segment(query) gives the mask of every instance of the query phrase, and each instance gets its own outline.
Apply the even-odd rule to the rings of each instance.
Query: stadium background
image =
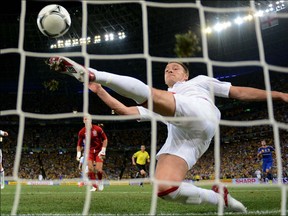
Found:
[[[75,156],[75,150],[78,130],[83,126],[81,117],[54,120],[46,120],[26,118],[22,153],[19,174],[20,178],[37,179],[40,173],[45,173],[46,179],[79,178]],[[51,72],[44,62],[45,58],[26,57],[25,73],[21,109],[25,112],[44,114],[83,112],[83,87],[77,80]],[[122,31],[126,34],[126,39],[110,41],[87,45],[87,53],[92,54],[132,54],[143,53],[143,34],[141,5],[136,3],[107,5],[88,5],[88,34],[94,35]],[[260,165],[255,158],[259,139],[264,138],[273,144],[273,134],[272,127],[268,125],[250,127],[235,127],[221,126],[221,178],[236,178],[253,177],[255,171]],[[134,173],[130,161],[131,155],[141,144],[150,145],[150,124],[131,121],[112,121],[95,122],[104,124],[109,140],[105,170],[107,179],[132,178]],[[150,56],[163,57],[174,57],[175,34],[191,30],[201,38],[198,9],[156,8],[152,7],[148,9],[149,50]],[[211,60],[233,62],[231,61],[259,60],[259,55],[254,22],[232,27],[224,32],[208,35],[209,56]],[[37,13],[48,1],[26,1],[25,33],[23,50],[30,52],[50,53],[67,52],[80,52],[81,46],[50,49],[51,44],[56,44],[56,39],[48,39],[38,31],[36,23]],[[1,69],[0,90],[1,110],[16,110],[18,89],[20,57],[19,53],[1,54]],[[268,64],[287,67],[287,19],[277,19],[278,23],[262,30],[265,59]],[[216,104],[220,109],[224,120],[247,120],[268,119],[267,102],[247,103],[215,98]],[[222,80],[230,81],[235,85],[242,85],[254,87],[265,88],[263,71],[262,67],[252,66],[250,67],[213,67],[214,76]],[[17,48],[19,37],[19,20],[21,9],[21,1],[16,1],[6,7],[1,7],[1,28],[0,33],[1,49]],[[146,59],[115,60],[91,60],[90,65],[98,69],[132,76],[146,82]],[[19,125],[19,115],[0,115],[0,128],[9,131],[10,136],[3,141],[3,148],[5,175],[12,175]],[[81,38],[82,9],[81,2],[65,2],[60,3],[71,13],[72,27],[63,39]],[[198,175],[205,179],[213,179],[214,171],[213,141],[211,147],[186,178],[191,179]],[[89,112],[93,115],[111,115],[111,112],[95,95],[89,93]],[[270,71],[271,90],[287,91],[287,74]],[[163,69],[165,64],[154,61],[153,66],[153,85],[158,88],[165,89],[163,81]],[[248,1],[202,1],[204,5],[215,7],[242,7],[250,5]],[[273,102],[274,116],[277,121],[287,123],[287,104]],[[287,132],[281,129],[280,138],[283,167],[283,174],[287,175]],[[191,77],[201,74],[207,75],[206,63],[189,63]],[[207,23],[213,23],[217,20],[228,19],[236,13],[207,13]],[[166,128],[159,122],[158,141],[158,150],[165,140]],[[59,84],[56,92],[44,87],[44,83],[56,80]],[[134,102],[110,92],[126,104],[131,106]],[[262,7],[267,7],[270,1],[255,1]],[[83,57],[74,59],[83,63]],[[200,51],[196,57],[203,57]],[[288,12],[285,7],[282,12]]]

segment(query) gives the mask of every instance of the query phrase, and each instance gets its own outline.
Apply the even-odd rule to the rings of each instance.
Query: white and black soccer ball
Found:
[[[48,37],[55,38],[59,37],[65,34],[69,29],[71,25],[71,18],[69,13],[63,6],[55,4],[51,4],[44,7],[39,13],[37,19],[37,23],[38,27],[42,34]]]

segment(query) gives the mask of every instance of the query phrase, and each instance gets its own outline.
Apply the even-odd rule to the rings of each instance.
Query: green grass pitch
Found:
[[[82,187],[74,186],[65,186],[61,185],[57,186],[35,186],[21,185],[21,191],[18,211],[16,213],[20,215],[82,215],[86,194],[86,186]],[[103,192],[93,192],[91,195],[91,205],[89,211],[89,215],[149,215],[150,211],[152,192],[152,186],[146,183],[143,188],[137,185],[129,186],[130,185],[122,186],[117,185],[113,186],[106,186]],[[248,209],[248,215],[280,215],[281,197],[281,192],[280,187],[269,185],[262,187],[236,187],[230,184],[229,191],[236,199],[241,200]],[[209,205],[186,205],[164,201],[158,198],[156,211],[157,215],[217,215],[217,207]],[[10,215],[15,197],[16,186],[7,185],[1,192],[1,215]],[[233,212],[225,211],[224,215],[242,215]],[[210,185],[202,186],[201,187],[210,189]]]

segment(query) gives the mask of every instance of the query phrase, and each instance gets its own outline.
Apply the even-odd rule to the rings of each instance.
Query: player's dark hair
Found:
[[[185,63],[178,61],[171,61],[169,62],[168,63],[168,64],[172,63],[176,63],[182,66],[185,72],[188,76],[189,78],[189,71],[188,67]]]

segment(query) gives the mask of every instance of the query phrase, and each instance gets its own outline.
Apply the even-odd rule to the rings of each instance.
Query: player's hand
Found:
[[[102,148],[98,155],[101,159],[104,159],[106,155],[106,149],[107,148],[103,147]]]
[[[79,161],[80,161],[81,156],[81,152],[79,151],[77,151],[77,153],[76,160]]]

